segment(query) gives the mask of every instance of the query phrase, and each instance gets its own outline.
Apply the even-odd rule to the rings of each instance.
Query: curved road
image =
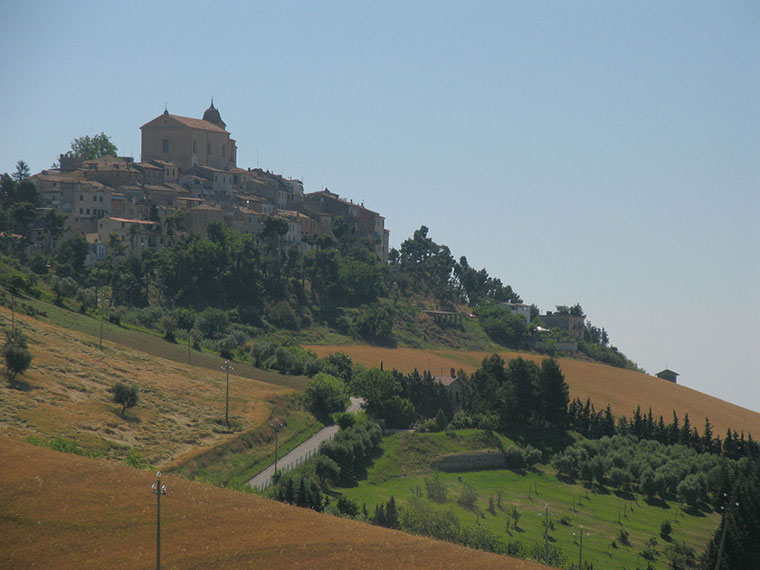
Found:
[[[286,471],[296,466],[318,452],[319,447],[322,442],[332,439],[339,429],[338,425],[332,425],[324,428],[295,448],[283,457],[278,459],[277,465],[279,471]],[[274,464],[272,464],[247,482],[250,486],[259,490],[265,490],[272,482],[272,477],[274,473]],[[351,397],[349,406],[346,411],[354,413],[360,410],[363,400],[360,398]]]

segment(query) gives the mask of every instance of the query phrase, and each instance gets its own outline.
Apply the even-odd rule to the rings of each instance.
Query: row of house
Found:
[[[302,181],[289,179],[260,169],[241,169],[236,165],[237,148],[213,102],[200,120],[171,114],[167,111],[142,126],[142,161],[136,162],[130,157],[105,156],[92,160],[83,160],[62,154],[58,169],[45,170],[31,177],[42,197],[42,206],[66,214],[68,232],[85,236],[92,245],[96,260],[113,252],[114,236],[127,247],[138,250],[145,248],[159,249],[188,232],[204,236],[209,222],[220,222],[242,234],[260,235],[266,217],[275,217],[287,223],[287,232],[279,238],[286,244],[295,244],[305,252],[309,247],[305,241],[309,235],[331,235],[335,219],[342,216],[348,228],[347,239],[368,245],[383,262],[388,260],[389,232],[385,229],[383,216],[327,190],[305,194]]]

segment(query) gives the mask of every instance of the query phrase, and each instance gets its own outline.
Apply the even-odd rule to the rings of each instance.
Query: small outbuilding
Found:
[[[666,369],[656,374],[657,377],[677,384],[677,378],[679,374],[669,369]]]
[[[462,384],[456,373],[455,369],[451,367],[450,376],[433,376],[434,381],[444,386],[449,394],[454,404],[455,411],[458,411],[462,409]]]

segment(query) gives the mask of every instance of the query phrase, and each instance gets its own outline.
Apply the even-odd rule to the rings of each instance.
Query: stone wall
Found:
[[[447,455],[440,457],[432,462],[431,466],[436,469],[447,472],[470,471],[474,471],[488,469],[501,469],[506,468],[505,458],[503,452],[496,450],[485,450],[480,452]]]

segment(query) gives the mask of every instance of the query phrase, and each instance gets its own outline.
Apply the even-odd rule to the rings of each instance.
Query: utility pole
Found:
[[[728,509],[722,505],[721,509],[723,512],[723,527],[715,568],[715,570],[719,570],[721,566],[722,557],[727,529],[727,521]],[[738,507],[739,503],[737,502],[733,505],[729,505],[729,507],[734,506]],[[724,498],[726,495],[724,492]]]
[[[277,473],[278,453],[278,435],[279,429],[283,426],[279,419],[275,419],[270,425],[274,428],[275,434],[275,452],[274,471],[274,475],[278,474]]]
[[[545,523],[545,530],[544,537],[545,541],[544,556],[544,563],[548,565],[549,553],[549,517],[548,504],[545,504],[545,511],[544,515]],[[539,512],[538,516],[542,516]]]
[[[13,291],[10,292],[11,296],[11,311],[12,315],[11,324],[11,337],[14,338],[15,336],[15,296],[13,292]]]
[[[231,369],[229,360],[225,360],[225,365],[220,368],[226,369],[226,397],[225,418],[225,422],[228,427],[229,425],[229,373]]]
[[[152,485],[152,491],[157,497],[157,532],[156,555],[156,570],[160,570],[161,564],[161,496],[166,494],[166,486],[161,484],[160,478],[162,474],[159,470],[156,475],[157,477],[157,482]]]
[[[102,352],[103,348],[102,346],[103,338],[103,307],[102,309],[103,294],[96,293],[96,301],[100,310],[100,321],[99,344],[99,348]]]
[[[584,534],[583,527],[584,526],[580,525],[580,545],[579,560],[579,564],[578,566],[579,570],[582,570],[582,560],[583,544],[583,540]],[[586,533],[586,536],[589,536],[589,533]],[[575,536],[575,533],[572,534]]]

